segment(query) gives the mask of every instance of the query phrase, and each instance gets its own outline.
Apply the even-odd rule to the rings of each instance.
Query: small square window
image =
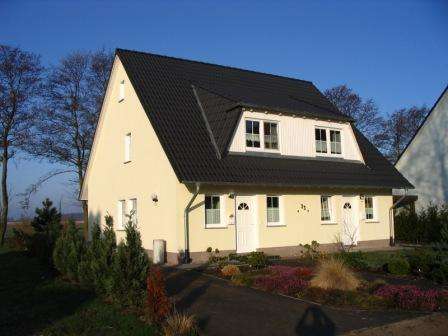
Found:
[[[318,128],[316,128],[315,131],[315,140],[316,152],[319,153],[327,153],[327,142],[326,129]]]
[[[280,216],[279,197],[277,196],[267,196],[266,201],[267,199],[267,221],[268,225],[279,225],[280,223]]]
[[[218,196],[205,196],[205,222],[206,226],[209,225],[217,225],[221,224],[221,216],[220,197]]]
[[[374,201],[373,197],[369,196],[366,196],[365,199],[365,210],[366,220],[373,220],[374,218]]]
[[[321,196],[321,221],[331,221],[331,196]]]
[[[125,135],[124,142],[124,162],[126,163],[131,161],[131,133],[129,133]]]
[[[246,120],[246,147],[253,148],[260,148],[260,122],[258,121],[250,120]]]
[[[341,146],[341,135],[340,131],[332,130],[330,130],[330,140],[331,154],[340,154],[342,153]]]
[[[278,125],[277,123],[269,122],[264,122],[263,126],[264,128],[264,143],[265,149],[269,149],[278,150],[279,146],[278,145]]]

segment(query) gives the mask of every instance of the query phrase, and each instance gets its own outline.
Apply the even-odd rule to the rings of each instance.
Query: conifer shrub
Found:
[[[146,309],[149,320],[154,323],[159,323],[165,319],[168,316],[172,309],[172,305],[167,295],[165,282],[163,274],[159,267],[151,267],[147,279],[147,290]]]
[[[57,240],[55,246],[53,253],[53,260],[56,268],[63,276],[72,281],[78,281],[78,270],[83,255],[85,244],[82,234],[80,233],[73,220],[70,220],[67,227],[62,232],[62,233]]]
[[[125,231],[126,235],[125,240],[118,245],[116,254],[114,256],[112,271],[112,298],[119,304],[126,307],[141,307],[144,301],[147,275],[150,263],[147,253],[142,246],[141,237],[136,225],[132,220],[131,216],[125,227]]]
[[[387,269],[389,273],[396,275],[406,275],[410,273],[410,265],[408,261],[408,260],[403,257],[399,256],[397,256],[390,259],[387,265]]]
[[[87,246],[81,262],[79,268],[80,281],[85,285],[92,286],[98,294],[105,295],[110,295],[112,288],[112,272],[113,260],[116,249],[116,238],[113,226],[113,218],[109,215],[105,215],[105,227],[102,233],[100,226],[96,223],[93,224],[91,240]]]

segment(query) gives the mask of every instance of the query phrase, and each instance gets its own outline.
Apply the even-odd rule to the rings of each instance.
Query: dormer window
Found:
[[[271,149],[278,150],[278,124],[273,122],[264,122],[264,147],[267,149]]]
[[[342,155],[342,150],[341,131],[339,130],[331,129],[327,128],[317,127],[315,130],[315,149],[316,153],[326,155]],[[330,141],[329,146],[330,151],[328,151],[328,138]]]
[[[246,120],[246,147],[253,148],[260,148],[260,122],[258,121],[250,120]]]

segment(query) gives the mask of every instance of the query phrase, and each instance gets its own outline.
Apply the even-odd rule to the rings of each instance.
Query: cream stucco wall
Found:
[[[111,214],[116,222],[118,214],[118,201],[122,199],[127,200],[137,197],[138,223],[144,247],[152,250],[153,239],[166,239],[168,251],[177,251],[178,244],[175,225],[178,207],[176,193],[179,182],[144,111],[119,59],[116,58],[100,118],[85,185],[88,201],[90,222],[97,221],[104,225],[104,217],[107,213]],[[127,133],[131,133],[131,162],[124,163],[124,138]],[[125,80],[125,99],[119,103],[119,82]],[[158,196],[159,202],[155,203],[151,198],[152,193]],[[117,231],[117,235],[120,239],[124,235],[124,231]]]
[[[137,198],[138,214],[138,226],[141,233],[143,246],[152,251],[154,239],[164,239],[167,243],[167,251],[176,253],[184,249],[184,210],[192,196],[194,186],[187,186],[179,182],[167,158],[150,122],[133,89],[121,63],[117,57],[114,65],[98,126],[82,196],[88,200],[90,222],[98,222],[104,225],[104,216],[109,212],[117,222],[119,200]],[[205,228],[204,194],[225,194],[225,219],[234,213],[234,200],[227,196],[231,192],[253,196],[257,225],[257,248],[282,247],[308,243],[315,240],[321,243],[334,243],[337,235],[341,230],[341,221],[342,195],[353,195],[360,219],[364,210],[363,203],[359,199],[360,194],[371,194],[377,197],[378,222],[370,223],[360,220],[360,241],[368,240],[389,239],[388,209],[392,204],[391,190],[330,190],[279,188],[231,187],[202,186],[199,194],[193,205],[189,215],[190,229],[190,252],[203,252],[210,246],[222,250],[235,250],[235,225],[228,225],[223,228]],[[267,227],[266,218],[266,195],[280,195],[282,200],[282,216],[284,227]],[[320,196],[322,195],[333,195],[334,223],[323,225],[320,220]],[[131,162],[124,164],[124,138],[127,133],[132,133]],[[119,103],[119,82],[125,80],[125,99]],[[157,204],[151,200],[152,193],[159,197]],[[123,231],[118,230],[117,235],[120,239],[125,235]]]

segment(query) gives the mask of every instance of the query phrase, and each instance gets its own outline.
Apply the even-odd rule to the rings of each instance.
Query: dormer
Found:
[[[229,153],[245,153],[249,155],[275,154],[287,157],[331,158],[363,162],[363,160],[351,126],[349,122],[335,121],[301,117],[301,116],[249,109],[244,109],[229,147]]]

